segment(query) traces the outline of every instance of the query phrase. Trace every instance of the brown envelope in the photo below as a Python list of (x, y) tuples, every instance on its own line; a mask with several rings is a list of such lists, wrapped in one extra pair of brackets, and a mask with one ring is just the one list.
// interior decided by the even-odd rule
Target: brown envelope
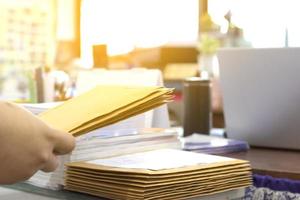
[(40, 114), (39, 117), (44, 121), (54, 127), (71, 133), (75, 136), (77, 136), (98, 128), (106, 126), (119, 121), (147, 111), (159, 106), (170, 101), (172, 98), (172, 89), (168, 89), (163, 87), (140, 87), (118, 86), (105, 86), (98, 86), (91, 90), (79, 96), (69, 100), (54, 108)]

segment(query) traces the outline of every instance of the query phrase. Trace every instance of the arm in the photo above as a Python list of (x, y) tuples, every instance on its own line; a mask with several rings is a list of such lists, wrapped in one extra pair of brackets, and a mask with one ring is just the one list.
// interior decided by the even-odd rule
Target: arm
[(12, 103), (0, 101), (0, 184), (10, 184), (19, 181), (26, 180), (39, 170), (50, 172), (55, 170), (59, 164), (56, 156), (66, 154), (73, 150), (75, 143), (74, 137), (65, 132), (53, 129), (47, 125), (35, 116), (26, 110)]

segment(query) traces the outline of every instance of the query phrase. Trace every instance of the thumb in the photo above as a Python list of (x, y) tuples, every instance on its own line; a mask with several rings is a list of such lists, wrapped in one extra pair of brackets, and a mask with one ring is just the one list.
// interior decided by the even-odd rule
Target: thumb
[(54, 143), (53, 150), (54, 154), (59, 155), (61, 155), (69, 153), (75, 148), (75, 138), (69, 133), (59, 130), (55, 129), (51, 129), (51, 134), (54, 139)]

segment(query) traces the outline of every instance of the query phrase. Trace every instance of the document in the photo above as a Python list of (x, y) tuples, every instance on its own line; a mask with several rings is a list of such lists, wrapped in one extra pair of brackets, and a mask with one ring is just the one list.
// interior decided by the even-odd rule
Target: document
[(179, 199), (185, 199), (220, 193), (246, 187), (252, 184), (251, 168), (249, 162), (241, 160), (218, 156), (201, 154), (179, 150), (169, 149), (160, 149), (151, 151), (119, 156), (110, 158), (98, 159), (90, 161), (68, 163), (65, 178), (65, 188), (69, 190), (80, 192), (113, 199), (125, 199), (140, 200), (162, 199), (166, 200)]
[(172, 149), (163, 149), (159, 150), (139, 153), (104, 159), (95, 160), (87, 162), (87, 163), (114, 167), (127, 168), (143, 169), (156, 170), (171, 169), (202, 164), (209, 164), (228, 161), (232, 161), (233, 159), (225, 157), (206, 155), (208, 154), (197, 154), (189, 152)]
[(48, 124), (56, 128), (69, 132), (75, 136), (78, 136), (88, 132), (117, 122), (142, 113), (157, 107), (171, 101), (173, 97), (172, 93), (172, 89), (161, 87), (144, 87), (122, 86), (111, 86), (101, 85), (85, 93), (67, 101), (54, 108), (48, 110), (40, 114), (39, 117)]
[(249, 144), (245, 141), (231, 139), (213, 136), (204, 135), (204, 134), (195, 133), (187, 137), (181, 139), (183, 144), (183, 149), (189, 151), (212, 154), (216, 155), (229, 154), (227, 153), (238, 152), (247, 151), (249, 148)]

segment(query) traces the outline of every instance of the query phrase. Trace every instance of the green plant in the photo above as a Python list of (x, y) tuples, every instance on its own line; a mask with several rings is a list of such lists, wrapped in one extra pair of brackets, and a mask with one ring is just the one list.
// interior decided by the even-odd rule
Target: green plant
[(216, 53), (217, 50), (220, 46), (220, 41), (214, 37), (209, 35), (210, 34), (202, 34), (200, 38), (200, 40), (197, 46), (199, 52), (203, 54), (212, 54)]

